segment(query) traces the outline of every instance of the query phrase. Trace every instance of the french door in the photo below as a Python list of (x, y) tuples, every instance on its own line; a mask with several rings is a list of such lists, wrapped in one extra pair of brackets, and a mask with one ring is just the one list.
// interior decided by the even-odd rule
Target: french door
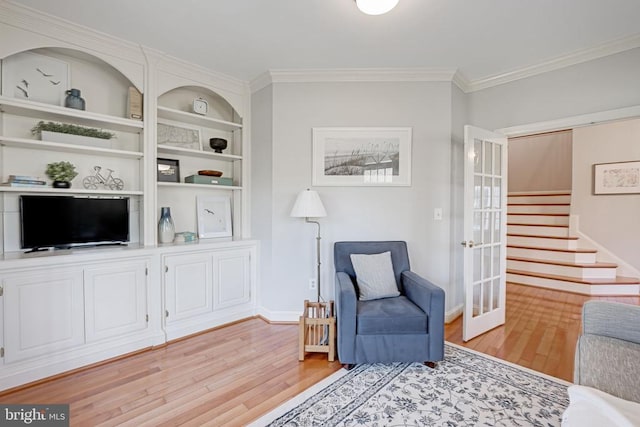
[(464, 207), (464, 239), (461, 243), (464, 247), (464, 289), (463, 340), (467, 341), (505, 322), (506, 278), (506, 195), (507, 184), (506, 180), (507, 140), (505, 136), (471, 126), (465, 126)]

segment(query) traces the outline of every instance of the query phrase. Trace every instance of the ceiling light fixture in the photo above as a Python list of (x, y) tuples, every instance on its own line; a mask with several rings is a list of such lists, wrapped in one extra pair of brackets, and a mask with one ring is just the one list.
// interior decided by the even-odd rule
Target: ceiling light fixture
[(370, 15), (380, 15), (388, 12), (394, 8), (398, 3), (399, 0), (355, 0), (358, 8), (364, 13)]

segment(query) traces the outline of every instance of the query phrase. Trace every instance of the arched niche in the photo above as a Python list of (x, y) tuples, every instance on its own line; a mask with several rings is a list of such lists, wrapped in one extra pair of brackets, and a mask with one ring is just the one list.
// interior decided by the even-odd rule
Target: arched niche
[[(13, 82), (9, 82), (9, 74), (15, 79), (16, 71), (9, 72), (10, 67), (19, 72), (21, 65), (21, 58), (37, 55), (50, 58), (61, 63), (67, 64), (68, 76), (68, 89), (74, 88), (80, 90), (82, 98), (85, 99), (87, 111), (119, 117), (126, 117), (129, 88), (134, 87), (137, 91), (141, 85), (141, 78), (132, 79), (118, 69), (123, 67), (116, 67), (98, 56), (78, 50), (61, 47), (42, 47), (13, 53), (3, 58), (3, 74), (2, 95), (12, 98), (19, 98), (24, 96), (14, 87)], [(140, 66), (140, 76), (142, 76), (142, 66)], [(139, 80), (138, 84), (134, 84), (134, 80)], [(132, 70), (131, 74), (139, 74)], [(60, 105), (64, 105), (63, 99)]]
[(166, 107), (187, 112), (193, 112), (193, 103), (194, 99), (201, 98), (207, 101), (208, 107), (207, 117), (242, 124), (242, 118), (229, 102), (222, 96), (209, 89), (197, 86), (180, 86), (167, 91), (158, 97), (158, 106)]

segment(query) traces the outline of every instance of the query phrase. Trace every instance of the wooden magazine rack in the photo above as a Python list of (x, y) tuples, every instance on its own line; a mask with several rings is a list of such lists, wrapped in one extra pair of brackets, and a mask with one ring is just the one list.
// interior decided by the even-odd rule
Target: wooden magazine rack
[(327, 353), (329, 362), (335, 361), (335, 326), (334, 305), (334, 301), (324, 302), (311, 302), (305, 300), (304, 312), (299, 321), (299, 360), (303, 362), (306, 352), (314, 352)]

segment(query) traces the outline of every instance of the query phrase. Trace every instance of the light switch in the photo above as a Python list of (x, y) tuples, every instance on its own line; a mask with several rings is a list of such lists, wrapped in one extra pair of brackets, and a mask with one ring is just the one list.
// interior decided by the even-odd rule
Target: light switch
[(435, 207), (433, 216), (434, 220), (442, 220), (443, 216), (443, 212), (442, 208), (436, 208)]

